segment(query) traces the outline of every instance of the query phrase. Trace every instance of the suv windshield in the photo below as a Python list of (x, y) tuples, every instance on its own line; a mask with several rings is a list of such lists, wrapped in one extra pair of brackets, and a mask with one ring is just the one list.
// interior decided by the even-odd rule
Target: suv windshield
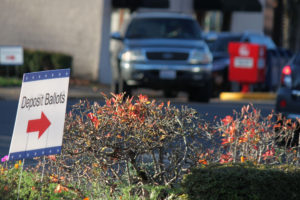
[(201, 39), (201, 31), (199, 27), (195, 21), (188, 19), (163, 18), (138, 18), (132, 20), (125, 35), (126, 38), (134, 39), (151, 38), (165, 38), (170, 39), (174, 38), (183, 39)]
[(227, 52), (228, 50), (228, 46), (229, 42), (237, 42), (241, 40), (241, 36), (223, 36), (225, 37), (219, 36), (217, 40), (210, 42), (208, 42), (208, 45), (211, 51), (214, 52)]

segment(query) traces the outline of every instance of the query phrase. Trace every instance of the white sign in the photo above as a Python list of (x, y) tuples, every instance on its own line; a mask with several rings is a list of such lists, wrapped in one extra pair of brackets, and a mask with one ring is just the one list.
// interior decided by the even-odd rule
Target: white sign
[(3, 65), (23, 65), (24, 62), (23, 49), (21, 46), (1, 46), (0, 49), (0, 64)]
[(19, 159), (36, 157), (44, 155), (49, 155), (61, 153), (66, 108), (68, 93), (69, 78), (70, 74), (70, 69), (63, 69), (61, 70), (53, 70), (38, 72), (24, 74), (22, 86), (19, 100), (16, 119), (9, 153), (9, 160), (14, 160)]
[(237, 68), (253, 68), (254, 66), (254, 59), (252, 58), (239, 57), (235, 57), (234, 60), (234, 67)]

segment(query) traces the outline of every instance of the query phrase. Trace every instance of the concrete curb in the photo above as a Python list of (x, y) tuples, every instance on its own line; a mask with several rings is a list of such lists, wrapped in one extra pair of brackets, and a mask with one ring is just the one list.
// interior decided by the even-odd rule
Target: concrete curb
[(276, 98), (276, 93), (266, 92), (251, 92), (247, 93), (235, 92), (222, 92), (220, 95), (220, 100), (228, 101), (241, 100), (275, 100)]

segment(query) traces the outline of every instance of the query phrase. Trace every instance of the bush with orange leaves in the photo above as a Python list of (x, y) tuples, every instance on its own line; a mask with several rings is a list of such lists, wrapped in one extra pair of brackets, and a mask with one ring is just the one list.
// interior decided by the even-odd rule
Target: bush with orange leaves
[[(189, 173), (192, 168), (209, 166), (218, 163), (233, 163), (266, 164), (265, 166), (283, 164), (299, 166), (300, 151), (299, 140), (299, 120), (293, 121), (272, 113), (264, 117), (252, 105), (244, 106), (240, 112), (234, 112), (233, 114), (213, 123), (205, 122), (195, 110), (184, 106), (177, 108), (167, 103), (158, 103), (154, 100), (150, 100), (145, 96), (141, 95), (137, 97), (124, 98), (124, 94), (113, 94), (110, 98), (104, 95), (106, 104), (100, 105), (96, 102), (91, 104), (87, 101), (80, 101), (66, 117), (62, 151), (61, 155), (52, 155), (47, 157), (44, 171), (42, 160), (30, 173), (38, 178), (26, 190), (38, 195), (37, 189), (49, 184), (49, 192), (44, 192), (43, 195), (53, 195), (57, 197), (68, 195), (77, 199), (120, 199), (120, 196), (124, 199), (159, 199), (168, 198), (170, 189), (179, 186), (184, 174)], [(5, 190), (13, 190), (17, 187), (5, 187), (11, 179), (1, 176), (0, 183), (0, 190), (8, 194)], [(45, 172), (43, 182), (39, 181), (39, 175), (41, 171)], [(1, 166), (1, 175), (6, 175), (8, 170)], [(14, 170), (20, 170), (19, 165), (15, 165)], [(14, 178), (14, 185), (16, 185), (18, 178)], [(2, 162), (7, 162), (7, 158), (3, 157)], [(155, 191), (157, 198), (152, 198)]]
[[(65, 181), (76, 183), (78, 188), (85, 190), (92, 187), (92, 183), (97, 183), (109, 186), (112, 196), (116, 188), (116, 183), (128, 185), (160, 185), (169, 186), (181, 180), (183, 174), (187, 172), (190, 168), (199, 164), (198, 161), (199, 150), (203, 148), (200, 141), (207, 140), (208, 136), (202, 128), (203, 126), (202, 121), (195, 110), (184, 106), (180, 109), (170, 105), (170, 102), (165, 103), (158, 103), (154, 100), (150, 101), (146, 96), (140, 95), (137, 97), (125, 98), (123, 94), (112, 94), (111, 99), (104, 95), (105, 99), (105, 105), (101, 106), (96, 102), (92, 105), (87, 101), (80, 101), (66, 117), (62, 154), (55, 158), (48, 159), (48, 173), (57, 173), (61, 176), (65, 177)], [(140, 189), (143, 195), (147, 195), (146, 189)]]
[(299, 136), (299, 119), (294, 121), (285, 118), (280, 114), (271, 113), (266, 118), (261, 115), (260, 111), (255, 109), (252, 105), (242, 107), (241, 112), (237, 112), (235, 111), (233, 116), (227, 116), (221, 120), (213, 127), (215, 130), (215, 136), (220, 138), (220, 147), (214, 155), (214, 157), (210, 157), (211, 161), (222, 163), (250, 162), (256, 164), (299, 164), (299, 148), (298, 144)]
[[(295, 122), (272, 113), (265, 118), (252, 105), (244, 106), (240, 112), (234, 112), (233, 116), (227, 116), (219, 121), (211, 123), (205, 122), (195, 110), (184, 106), (179, 109), (167, 103), (158, 103), (154, 100), (150, 101), (146, 96), (141, 95), (137, 97), (125, 98), (123, 94), (113, 94), (110, 98), (104, 95), (106, 103), (102, 106), (95, 102), (91, 105), (88, 101), (80, 101), (66, 117), (62, 154), (58, 156), (50, 156), (47, 160), (47, 173), (63, 177), (64, 185), (71, 183), (73, 189), (81, 198), (91, 193), (93, 198), (105, 199), (103, 192), (103, 188), (107, 189), (110, 196), (117, 198), (122, 193), (119, 186), (130, 186), (130, 194), (149, 198), (149, 190), (145, 189), (145, 185), (171, 187), (180, 182), (184, 174), (188, 173), (192, 168), (217, 163), (239, 163), (264, 164), (299, 164), (299, 154), (295, 132), (297, 132), (299, 120)], [(59, 185), (62, 181), (56, 178)], [(102, 191), (98, 195), (96, 191)]]

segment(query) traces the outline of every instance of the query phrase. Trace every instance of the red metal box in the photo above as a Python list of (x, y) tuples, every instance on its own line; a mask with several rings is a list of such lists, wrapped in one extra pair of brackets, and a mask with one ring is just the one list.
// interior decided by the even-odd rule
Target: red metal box
[(230, 59), (229, 74), (229, 80), (232, 81), (249, 84), (264, 82), (265, 78), (266, 58), (266, 47), (261, 45), (255, 44), (236, 42), (230, 42), (228, 47)]

